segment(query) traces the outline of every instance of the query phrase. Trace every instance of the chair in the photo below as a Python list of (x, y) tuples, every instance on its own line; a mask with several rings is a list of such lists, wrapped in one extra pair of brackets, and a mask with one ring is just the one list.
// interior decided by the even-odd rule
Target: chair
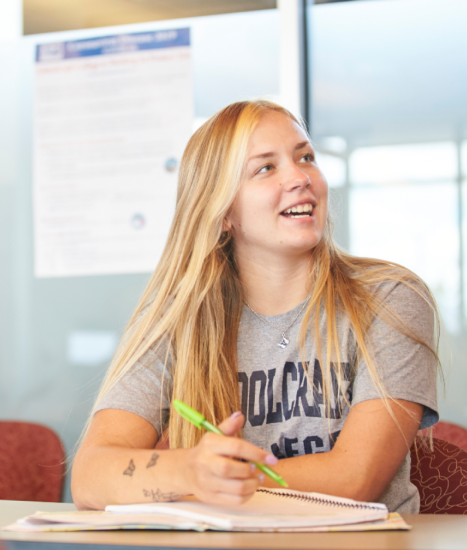
[(433, 451), (429, 450), (429, 439), (420, 435), (411, 450), (411, 481), (418, 488), (421, 503), (420, 508), (420, 514), (467, 514), (467, 451), (460, 448), (449, 442), (433, 438)]
[(443, 421), (439, 421), (433, 428), (433, 437), (449, 442), (457, 446), (466, 451), (467, 451), (467, 429), (463, 427), (453, 423)]
[(33, 423), (9, 421), (0, 421), (0, 499), (51, 502), (60, 502), (62, 494), (65, 469), (65, 453), (59, 437), (50, 429), (44, 426)]

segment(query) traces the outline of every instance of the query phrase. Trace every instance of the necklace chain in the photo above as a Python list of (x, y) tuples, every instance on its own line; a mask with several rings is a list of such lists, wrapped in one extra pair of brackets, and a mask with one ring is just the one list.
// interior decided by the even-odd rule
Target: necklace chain
[(307, 305), (310, 299), (307, 299), (298, 313), (289, 325), (283, 330), (280, 329), (268, 322), (265, 318), (254, 311), (249, 304), (245, 300), (245, 304), (256, 317), (261, 321), (280, 333), (282, 336), (282, 340), (276, 346), (283, 349), (289, 344), (290, 340), (286, 337), (286, 333), (296, 321), (299, 317)]

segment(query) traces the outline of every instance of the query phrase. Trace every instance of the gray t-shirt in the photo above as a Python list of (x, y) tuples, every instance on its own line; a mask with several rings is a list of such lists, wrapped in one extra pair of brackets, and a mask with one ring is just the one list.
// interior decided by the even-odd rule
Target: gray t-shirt
[[(343, 378), (339, 392), (336, 377), (331, 380), (333, 386), (331, 407), (328, 411), (323, 404), (322, 378), (317, 351), (309, 335), (306, 342), (306, 360), (313, 385), (311, 390), (300, 354), (298, 343), (302, 313), (286, 333), (290, 344), (282, 350), (277, 345), (282, 335), (254, 315), (248, 308), (244, 308), (239, 328), (238, 347), (239, 389), (242, 410), (246, 418), (243, 434), (244, 438), (281, 458), (331, 451), (350, 410), (342, 394), (346, 395), (351, 407), (363, 401), (380, 398), (363, 359), (357, 363), (355, 342), (347, 316), (337, 312), (337, 323)], [(424, 405), (424, 411), (420, 429), (427, 428), (437, 422), (436, 362), (429, 352), (379, 319), (374, 319), (366, 338), (386, 391), (393, 399), (401, 399)], [(148, 420), (160, 435), (167, 426), (171, 380), (163, 364), (166, 352), (155, 353), (151, 348), (107, 394), (98, 405), (97, 410), (112, 408), (132, 412)], [(419, 295), (402, 284), (386, 283), (377, 290), (388, 304), (423, 340), (432, 344), (434, 332), (432, 310)], [(417, 489), (410, 481), (410, 453), (380, 500), (388, 506), (389, 510), (404, 513), (419, 513), (419, 497)], [(271, 325), (283, 330), (291, 323), (303, 307), (303, 303), (287, 313), (265, 317)], [(324, 312), (321, 317), (322, 334), (325, 334), (326, 318)], [(326, 339), (322, 340), (321, 348), (326, 350)]]

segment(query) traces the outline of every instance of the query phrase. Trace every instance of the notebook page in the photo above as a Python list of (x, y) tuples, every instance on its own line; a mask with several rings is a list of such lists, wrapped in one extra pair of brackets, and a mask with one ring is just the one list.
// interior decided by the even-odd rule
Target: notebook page
[(176, 502), (109, 506), (105, 509), (114, 513), (152, 513), (192, 520), (219, 528), (227, 529), (250, 528), (281, 528), (341, 525), (387, 519), (388, 509), (383, 504), (361, 503), (348, 499), (337, 498), (319, 494), (279, 489), (259, 489), (247, 503), (237, 506), (208, 505), (198, 501), (193, 497)]

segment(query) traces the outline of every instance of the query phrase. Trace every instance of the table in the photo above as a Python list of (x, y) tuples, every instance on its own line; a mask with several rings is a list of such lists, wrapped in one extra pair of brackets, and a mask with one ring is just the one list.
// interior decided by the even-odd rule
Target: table
[[(288, 533), (170, 532), (142, 531), (51, 533), (28, 533), (0, 531), (0, 538), (7, 550), (101, 550), (137, 548), (184, 549), (211, 550), (215, 549), (240, 550), (393, 550), (454, 550), (467, 549), (467, 516), (455, 515), (407, 515), (403, 518), (414, 528), (410, 531), (347, 533)], [(8, 501), (0, 501), (0, 528), (12, 523), (17, 519), (31, 514), (38, 510), (45, 511), (63, 511), (76, 510), (72, 504), (66, 504)]]

